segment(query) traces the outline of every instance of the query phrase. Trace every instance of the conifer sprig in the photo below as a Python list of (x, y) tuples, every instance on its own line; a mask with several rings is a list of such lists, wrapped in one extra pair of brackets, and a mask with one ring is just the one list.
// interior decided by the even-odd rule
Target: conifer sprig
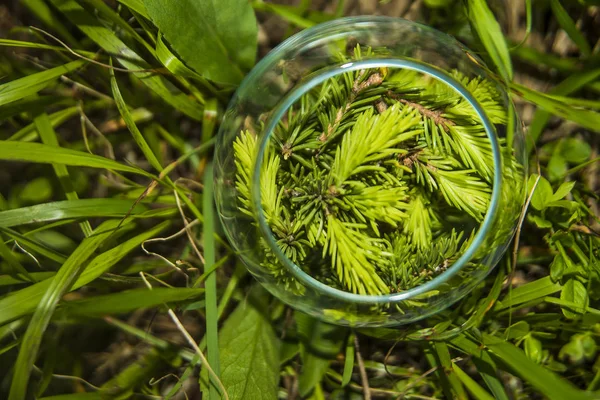
[[(408, 289), (431, 279), (448, 268), (467, 248), (487, 211), (491, 196), (494, 170), (492, 150), (484, 129), (473, 107), (452, 88), (428, 76), (412, 71), (375, 68), (343, 73), (312, 89), (291, 107), (272, 135), (260, 171), (261, 206), (280, 252), (316, 279), (336, 288), (363, 295), (379, 295)], [(252, 173), (256, 159), (257, 137), (244, 130), (234, 144), (240, 211), (248, 215), (256, 215), (251, 199)], [(499, 93), (492, 83), (479, 78), (469, 78), (455, 71), (452, 76), (464, 84), (486, 110), (493, 124), (505, 124), (507, 119)], [(264, 253), (263, 266), (291, 290), (302, 291), (302, 286), (294, 280), (263, 239), (257, 240)], [(353, 53), (356, 60), (364, 55), (358, 46)], [(348, 61), (347, 56), (339, 55), (340, 62)]]

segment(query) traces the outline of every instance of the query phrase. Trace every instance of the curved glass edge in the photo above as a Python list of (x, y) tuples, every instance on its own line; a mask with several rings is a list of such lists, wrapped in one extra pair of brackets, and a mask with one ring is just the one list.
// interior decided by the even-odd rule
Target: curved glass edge
[[(252, 193), (253, 201), (260, 229), (271, 249), (287, 269), (302, 283), (331, 297), (353, 303), (361, 303), (378, 304), (403, 301), (425, 293), (434, 290), (461, 270), (473, 256), (485, 239), (490, 230), (496, 216), (502, 187), (502, 159), (495, 129), (484, 110), (467, 88), (444, 71), (414, 60), (406, 59), (382, 59), (377, 59), (349, 62), (336, 67), (332, 67), (318, 71), (301, 84), (288, 93), (271, 114), (264, 130), (255, 164)], [(492, 195), (489, 207), (481, 226), (472, 243), (461, 257), (445, 271), (428, 282), (402, 292), (385, 295), (373, 296), (360, 295), (333, 288), (317, 280), (304, 272), (301, 268), (286, 257), (278, 247), (266, 220), (262, 207), (260, 185), (260, 168), (271, 134), (289, 107), (297, 101), (304, 94), (321, 83), (333, 76), (346, 72), (378, 67), (385, 67), (414, 70), (431, 76), (448, 85), (467, 100), (476, 112), (481, 120), (491, 145), (494, 163), (494, 174)]]

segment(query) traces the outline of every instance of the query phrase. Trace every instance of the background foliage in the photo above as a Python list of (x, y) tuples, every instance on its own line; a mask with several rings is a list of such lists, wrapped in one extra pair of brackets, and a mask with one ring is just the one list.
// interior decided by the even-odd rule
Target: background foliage
[[(0, 397), (12, 400), (27, 398), (79, 399), (98, 398), (199, 398), (201, 390), (210, 398), (252, 399), (291, 398), (527, 398), (580, 399), (600, 397), (600, 369), (596, 345), (600, 331), (600, 246), (598, 216), (598, 151), (600, 72), (600, 11), (596, 0), (418, 1), (309, 1), (268, 3), (257, 0), (186, 1), (146, 0), (24, 0), (0, 6), (0, 185)], [(235, 87), (260, 56), (297, 30), (340, 16), (371, 13), (404, 16), (453, 34), (479, 53), (509, 85), (527, 129), (532, 175), (530, 179), (531, 204), (514, 248), (485, 283), (459, 305), (417, 326), (355, 332), (321, 323), (295, 312), (266, 295), (247, 274), (221, 238), (213, 210), (210, 153), (219, 118)]]

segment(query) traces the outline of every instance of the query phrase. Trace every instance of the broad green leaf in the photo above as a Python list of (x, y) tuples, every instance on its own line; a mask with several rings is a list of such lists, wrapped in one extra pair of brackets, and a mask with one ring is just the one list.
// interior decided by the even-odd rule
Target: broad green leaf
[(459, 367), (456, 363), (452, 363), (452, 367), (453, 371), (466, 388), (471, 394), (474, 399), (481, 400), (493, 400), (494, 398), (483, 388), (474, 380)]
[(188, 66), (205, 77), (216, 82), (232, 84), (238, 84), (244, 76), (244, 71), (250, 69), (254, 64), (257, 48), (257, 21), (248, 0), (206, 0), (202, 1), (182, 0), (175, 2), (168, 0), (144, 0), (145, 6), (151, 18), (175, 51)]
[(120, 3), (125, 5), (142, 16), (148, 19), (149, 19), (149, 16), (143, 2), (143, 0), (118, 0)]
[(120, 63), (127, 69), (134, 70), (133, 74), (167, 103), (192, 118), (198, 120), (202, 119), (201, 105), (193, 100), (183, 93), (168, 87), (164, 77), (153, 72), (139, 71), (151, 68), (149, 64), (130, 48), (109, 29), (98, 23), (97, 18), (88, 12), (74, 0), (50, 0), (54, 5), (74, 24), (85, 34), (108, 53), (116, 56)]
[[(534, 208), (538, 210), (542, 210), (547, 207), (547, 203), (550, 202), (553, 194), (553, 191), (550, 183), (543, 177), (541, 176), (531, 199), (531, 204)], [(536, 175), (531, 175), (529, 182), (530, 186), (529, 190), (533, 189), (532, 188), (532, 184), (536, 179)]]
[[(163, 230), (171, 224), (167, 221), (159, 224), (140, 235), (134, 237), (92, 259), (81, 274), (72, 285), (71, 290), (75, 290), (97, 278), (126, 256), (128, 253), (137, 248), (145, 241), (156, 236)], [(43, 295), (50, 285), (51, 280), (47, 279), (13, 293), (5, 297), (0, 299), (0, 326), (10, 321), (31, 313), (36, 307)], [(120, 229), (126, 228), (126, 226), (122, 226)]]
[(156, 49), (156, 53), (158, 58), (165, 67), (171, 72), (176, 75), (197, 79), (203, 79), (202, 76), (195, 72), (189, 68), (175, 55), (170, 51), (164, 42), (161, 34), (159, 34), (157, 40)]
[(550, 266), (550, 277), (553, 282), (556, 282), (562, 279), (566, 266), (563, 256), (559, 253), (555, 257), (553, 261)]
[(113, 232), (118, 225), (118, 221), (107, 221), (94, 231), (94, 235), (83, 240), (76, 250), (72, 253), (54, 277), (50, 279), (50, 283), (44, 292), (39, 302), (23, 337), (18, 356), (16, 361), (8, 399), (13, 400), (20, 400), (26, 397), (28, 383), (44, 333), (63, 294), (68, 291), (79, 273), (85, 267), (85, 262), (93, 253)]
[(505, 38), (496, 19), (485, 0), (467, 0), (467, 12), (471, 26), (473, 27), (491, 59), (494, 63), (500, 74), (505, 80), (511, 80), (513, 76), (513, 72), (511, 60)]
[(494, 356), (504, 364), (510, 367), (510, 371), (523, 379), (550, 400), (579, 399), (593, 399), (597, 397), (592, 393), (577, 389), (572, 384), (556, 375), (548, 369), (531, 361), (523, 352), (512, 344), (491, 335), (485, 334), (483, 336), (484, 343)]
[(33, 203), (40, 203), (48, 201), (52, 197), (53, 191), (52, 185), (50, 181), (45, 177), (39, 177), (32, 180), (25, 185), (19, 195), (20, 200), (26, 203), (32, 204)]
[(562, 199), (569, 194), (572, 190), (576, 183), (577, 182), (563, 182), (552, 196), (550, 201), (557, 201)]
[(64, 219), (96, 217), (122, 217), (127, 214), (131, 209), (131, 214), (137, 214), (147, 209), (139, 203), (133, 210), (132, 207), (134, 204), (131, 200), (109, 199), (99, 199), (88, 199), (70, 200), (47, 203), (15, 209), (0, 212), (0, 228), (7, 228), (34, 223), (53, 221)]
[(560, 148), (561, 155), (565, 158), (565, 160), (571, 163), (582, 163), (586, 161), (590, 158), (592, 154), (592, 150), (590, 145), (587, 141), (576, 138), (563, 138)]
[(82, 300), (67, 302), (62, 304), (57, 311), (57, 316), (63, 315), (77, 315), (92, 318), (101, 317), (105, 315), (112, 315), (128, 313), (138, 309), (155, 307), (160, 306), (164, 303), (178, 302), (198, 297), (204, 293), (204, 289), (172, 288), (156, 288), (151, 291), (146, 288), (141, 288), (100, 296), (95, 296)]
[(589, 299), (586, 287), (579, 281), (573, 278), (566, 282), (561, 292), (560, 298), (562, 301), (574, 304), (574, 307), (562, 307), (562, 311), (565, 317), (572, 319), (579, 317), (583, 313), (584, 313), (589, 304)]
[(523, 344), (525, 352), (528, 358), (537, 364), (539, 364), (542, 362), (543, 352), (542, 344), (540, 340), (530, 334), (525, 337)]
[(591, 55), (591, 47), (583, 35), (578, 29), (575, 23), (571, 18), (568, 13), (562, 5), (559, 0), (550, 0), (550, 4), (553, 12), (559, 24), (564, 30), (570, 38), (577, 46), (583, 55), (587, 57)]
[(107, 169), (116, 171), (127, 172), (144, 175), (152, 177), (151, 175), (138, 168), (122, 164), (113, 160), (84, 152), (36, 143), (30, 143), (7, 141), (0, 141), (0, 160), (9, 161), (21, 161), (39, 163), (60, 163), (64, 165), (85, 167)]
[(262, 314), (267, 308), (258, 309), (246, 299), (236, 309), (225, 322), (220, 332), (219, 345), (221, 372), (221, 380), (226, 389), (231, 400), (269, 400), (277, 398), (279, 375), (279, 352), (280, 342), (275, 333), (267, 316)]
[(300, 353), (303, 364), (301, 373), (299, 377), (299, 392), (302, 397), (307, 396), (323, 378), (332, 360), (334, 360), (341, 350), (347, 330), (343, 328), (322, 322), (301, 312), (295, 312), (295, 317), (298, 335), (300, 340)]
[(77, 69), (87, 62), (83, 60), (77, 60), (66, 64), (20, 78), (0, 85), (0, 106), (16, 101), (36, 93), (47, 86), (60, 76), (73, 71)]

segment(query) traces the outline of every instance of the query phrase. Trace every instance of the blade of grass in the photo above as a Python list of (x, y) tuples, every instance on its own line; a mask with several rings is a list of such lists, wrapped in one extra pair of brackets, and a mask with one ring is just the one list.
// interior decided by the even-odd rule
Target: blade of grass
[(39, 163), (60, 163), (64, 165), (97, 168), (133, 173), (146, 176), (154, 179), (154, 176), (138, 168), (120, 163), (100, 156), (94, 155), (84, 152), (36, 143), (30, 143), (7, 141), (0, 141), (0, 160), (11, 161), (19, 161)]
[(350, 334), (347, 340), (345, 355), (343, 374), (341, 384), (342, 388), (343, 387), (347, 386), (350, 382), (352, 378), (352, 375), (354, 367), (355, 355), (354, 338), (354, 334)]
[(511, 60), (506, 41), (497, 21), (485, 0), (467, 0), (467, 14), (471, 25), (474, 29), (490, 57), (503, 78), (508, 81), (512, 80), (513, 72)]
[(562, 5), (559, 0), (550, 0), (550, 4), (553, 12), (559, 24), (569, 37), (577, 46), (581, 52), (585, 57), (589, 57), (592, 51), (590, 46), (583, 35), (578, 29), (575, 23), (571, 18), (568, 13)]
[(109, 6), (101, 0), (81, 0), (82, 3), (86, 3), (95, 10), (96, 13), (105, 18), (112, 23), (114, 27), (117, 27), (130, 36), (147, 50), (149, 54), (155, 56), (154, 48), (145, 40), (142, 37), (134, 28)]
[(198, 121), (202, 119), (202, 106), (188, 97), (180, 91), (175, 94), (167, 86), (164, 77), (151, 72), (141, 72), (140, 69), (148, 69), (149, 65), (136, 53), (118, 38), (112, 31), (97, 23), (97, 19), (73, 0), (51, 0), (54, 5), (74, 24), (93, 41), (111, 55), (118, 56), (117, 58), (124, 67), (133, 71), (132, 74), (153, 91), (163, 100), (186, 115)]
[[(549, 95), (567, 96), (577, 91), (592, 82), (600, 78), (600, 67), (592, 70), (573, 74), (571, 75), (549, 91)], [(543, 131), (543, 130), (550, 118), (551, 113), (545, 110), (537, 109), (528, 130), (527, 151), (530, 153)]]
[[(110, 199), (88, 199), (70, 200), (47, 203), (15, 209), (0, 212), (0, 228), (7, 228), (34, 223), (38, 223), (58, 220), (63, 219), (97, 217), (121, 217), (125, 215), (130, 211), (132, 204), (130, 200)], [(146, 206), (138, 205), (130, 212), (136, 214), (146, 210)]]
[(252, 1), (251, 6), (256, 10), (270, 12), (279, 16), (286, 21), (291, 23), (301, 28), (309, 28), (317, 24), (316, 23), (303, 17), (296, 12), (296, 7), (268, 3), (261, 1)]
[[(130, 325), (112, 317), (107, 316), (103, 318), (105, 322), (120, 329), (125, 332), (136, 337), (141, 340), (161, 350), (170, 350), (173, 346), (172, 344), (160, 338), (155, 337), (146, 331)], [(189, 350), (179, 348), (178, 353), (183, 359), (189, 362), (192, 362), (196, 365), (198, 361), (193, 362), (198, 356)]]
[(75, 70), (85, 64), (85, 60), (77, 60), (66, 64), (40, 72), (29, 75), (0, 85), (0, 106), (13, 102), (36, 93), (50, 84), (56, 79), (62, 75), (66, 74)]
[(25, 268), (20, 262), (10, 249), (4, 242), (0, 235), (0, 259), (3, 259), (6, 263), (12, 270), (11, 276), (16, 277), (20, 275), (30, 282), (35, 282), (34, 278)]
[(594, 399), (598, 397), (593, 393), (577, 389), (572, 384), (556, 375), (548, 369), (530, 360), (524, 352), (512, 344), (503, 340), (488, 334), (483, 334), (483, 339), (484, 343), (490, 351), (492, 355), (505, 364), (516, 374), (522, 378), (551, 400), (574, 399)]
[[(159, 172), (163, 169), (160, 163), (137, 127), (122, 96), (118, 86), (114, 71), (111, 68), (110, 73), (110, 80), (112, 92), (119, 111), (134, 140), (140, 148), (146, 159), (150, 164), (154, 168)], [(112, 58), (111, 60), (111, 66), (112, 64)]]
[(23, 338), (19, 353), (14, 368), (14, 373), (10, 389), (8, 400), (20, 400), (26, 398), (28, 383), (43, 335), (61, 298), (68, 290), (80, 272), (84, 268), (85, 262), (93, 253), (112, 233), (114, 228), (118, 227), (118, 221), (111, 220), (102, 224), (95, 230), (93, 235), (83, 240), (77, 248), (69, 257), (53, 278), (44, 293), (38, 304)]
[[(79, 110), (77, 106), (72, 106), (48, 115), (53, 128), (56, 128), (71, 118), (79, 113)], [(32, 122), (19, 130), (7, 139), (9, 141), (21, 141), (28, 142), (35, 141), (38, 137), (38, 133), (34, 123)], [(85, 110), (90, 110), (102, 107), (106, 107), (106, 102), (98, 101), (99, 102), (86, 103)]]
[(72, 106), (76, 104), (75, 100), (71, 98), (52, 95), (46, 95), (44, 96), (30, 96), (21, 100), (16, 101), (4, 106), (0, 107), (0, 121), (1, 121), (25, 112), (36, 114), (51, 106), (63, 105)]
[(580, 60), (574, 58), (560, 57), (550, 53), (545, 52), (541, 52), (531, 47), (523, 45), (519, 46), (515, 43), (511, 41), (511, 46), (510, 53), (515, 57), (531, 65), (539, 68), (540, 65), (557, 70), (563, 73), (568, 73), (579, 72), (581, 69), (581, 64)]
[(433, 359), (432, 367), (437, 367), (437, 373), (440, 379), (447, 398), (467, 399), (468, 397), (462, 384), (454, 372), (452, 366), (453, 365), (447, 344), (443, 342), (432, 342), (429, 347), (431, 352), (430, 363)]
[(560, 291), (562, 287), (559, 283), (552, 282), (549, 276), (548, 276), (518, 287), (514, 289), (501, 300), (502, 301), (497, 302), (493, 310), (496, 312), (524, 303), (534, 300), (543, 298), (552, 294)]
[[(128, 253), (137, 248), (146, 240), (155, 236), (170, 225), (169, 220), (159, 224), (145, 232), (132, 238), (92, 259), (82, 273), (77, 277), (70, 290), (75, 290), (91, 282), (107, 271), (114, 265), (125, 257)], [(0, 326), (7, 322), (28, 314), (35, 310), (36, 306), (51, 283), (51, 280), (45, 280), (20, 290), (6, 297), (0, 299), (0, 309), (3, 311), (0, 314)], [(120, 230), (127, 229), (132, 226), (125, 222), (120, 228)]]
[(44, 0), (22, 0), (20, 3), (27, 7), (31, 13), (45, 25), (57, 33), (68, 42), (74, 45), (78, 43), (67, 27), (60, 23), (60, 21), (52, 10)]
[(459, 379), (464, 385), (474, 398), (478, 400), (494, 400), (494, 398), (483, 388), (474, 380), (461, 369), (456, 363), (452, 363), (452, 367), (453, 371)]
[[(220, 377), (218, 330), (218, 319), (216, 273), (209, 274), (205, 281), (206, 319), (207, 355), (208, 361), (217, 377)], [(204, 175), (203, 212), (204, 216), (203, 229), (205, 271), (211, 269), (215, 262), (216, 258), (215, 254), (214, 225), (213, 186), (213, 166), (211, 161), (206, 167)], [(209, 395), (211, 399), (217, 399), (219, 395), (218, 384), (211, 376), (211, 381)]]
[(574, 122), (582, 126), (595, 132), (600, 132), (600, 113), (583, 109), (575, 108), (564, 102), (555, 99), (548, 95), (528, 88), (522, 85), (515, 83), (510, 84), (511, 89), (515, 94), (547, 111), (560, 117)]
[[(8, 286), (21, 284), (25, 284), (29, 283), (29, 281), (12, 277), (8, 275), (0, 275), (0, 287), (4, 286)], [(33, 272), (29, 274), (31, 275), (34, 282), (41, 281), (50, 278), (55, 275), (55, 272)]]
[[(51, 146), (59, 147), (58, 139), (47, 114), (43, 113), (34, 119), (35, 124), (41, 139), (44, 144)], [(74, 188), (73, 184), (66, 166), (59, 163), (53, 163), (52, 166), (61, 186), (63, 189), (68, 200), (78, 200), (79, 198), (77, 193)], [(80, 226), (85, 236), (87, 237), (91, 235), (92, 228), (88, 220), (80, 222)]]
[(162, 303), (173, 303), (195, 298), (204, 293), (204, 289), (176, 288), (156, 288), (151, 291), (144, 289), (134, 289), (106, 295), (98, 296), (94, 296), (83, 300), (79, 300), (63, 303), (56, 312), (56, 316), (77, 316), (89, 318), (95, 318), (110, 315), (125, 314), (139, 309), (156, 307), (162, 305)]

